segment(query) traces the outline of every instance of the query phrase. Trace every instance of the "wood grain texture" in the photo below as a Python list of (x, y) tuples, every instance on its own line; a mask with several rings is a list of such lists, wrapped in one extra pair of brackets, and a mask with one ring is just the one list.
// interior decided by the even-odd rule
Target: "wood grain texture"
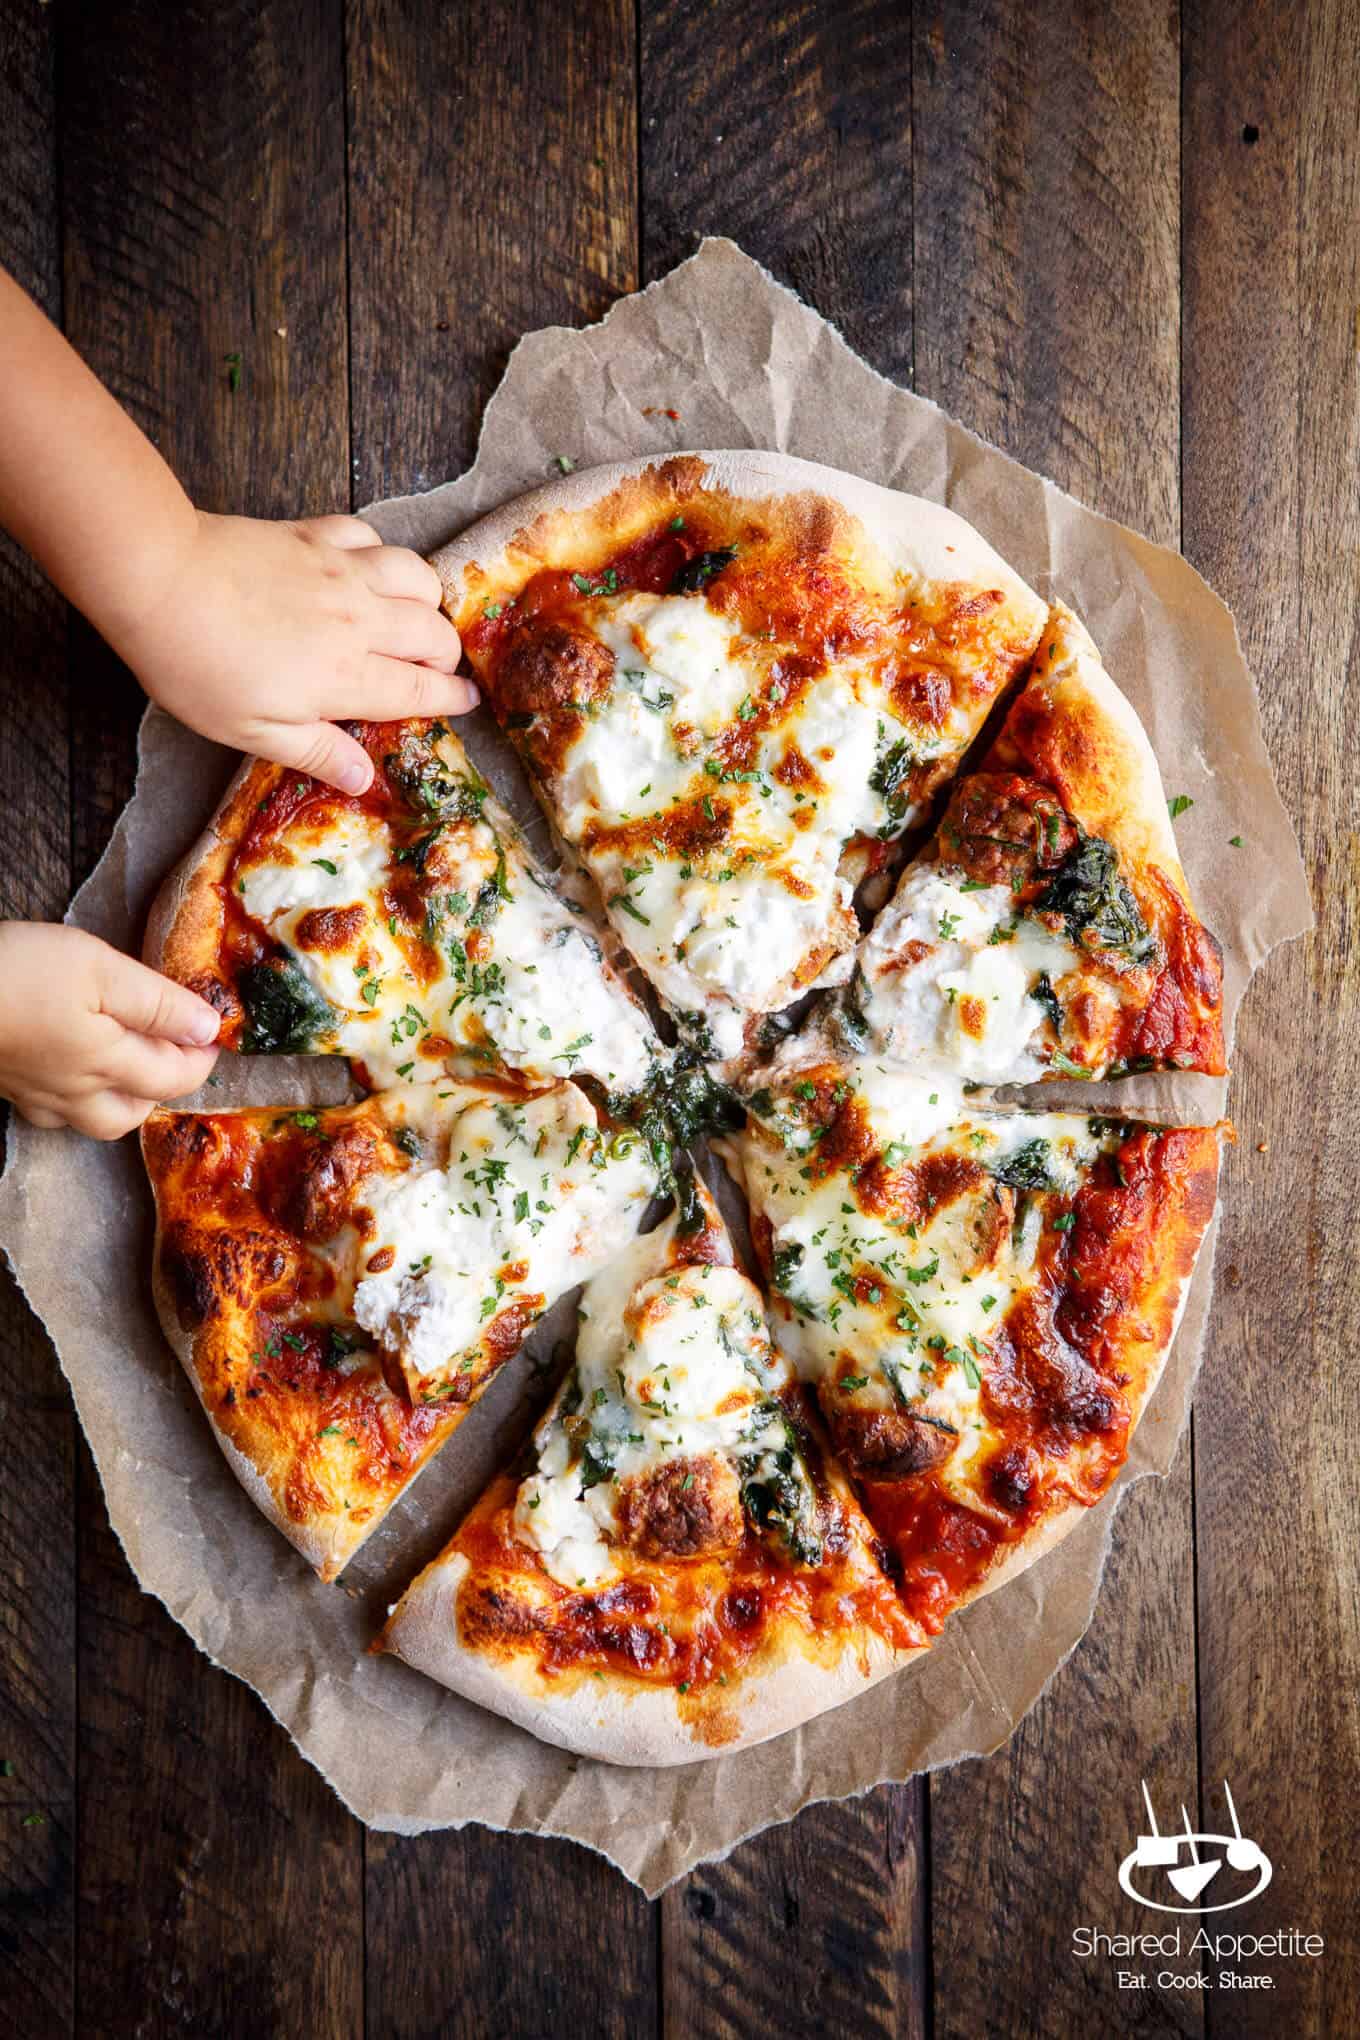
[(442, 2040), (480, 2040), (486, 2035), (600, 2036), (600, 2040), (640, 2040), (655, 2029), (657, 1992), (655, 1909), (605, 1861), (569, 1843), (494, 1834), (471, 1828), (408, 1839), (373, 1833), (368, 1838), (367, 1946), (367, 2040), (409, 2040), (438, 2034)]
[(1234, 1111), (1243, 1138), (1228, 1170), (1217, 1344), (1222, 1362), (1204, 1375), (1195, 1417), (1202, 1769), (1207, 1826), (1222, 1826), (1226, 1777), (1244, 1821), (1275, 1861), (1273, 1888), (1250, 1917), (1268, 1927), (1292, 1922), (1327, 1939), (1323, 1959), (1269, 1963), (1277, 1985), (1269, 1996), (1210, 1999), (1211, 2034), (1337, 2033), (1353, 2026), (1360, 1979), (1354, 1888), (1360, 1673), (1360, 1414), (1350, 1357), (1360, 1281), (1345, 1185), (1360, 1159), (1354, 1101), (1360, 1076), (1360, 981), (1353, 933), (1360, 897), (1357, 609), (1360, 605), (1360, 518), (1354, 490), (1360, 431), (1356, 367), (1360, 330), (1360, 163), (1352, 114), (1360, 87), (1360, 14), (1352, 4), (1299, 8), (1286, 35), (1272, 9), (1189, 5), (1185, 17), (1185, 161), (1184, 502), (1186, 551), (1235, 608), (1259, 683), (1268, 742), (1313, 875), (1318, 932), (1277, 958), (1247, 1000), (1237, 1036)]
[(432, 7), (413, 0), (349, 0), (347, 37), (350, 108), (349, 186), (355, 502), (436, 486), (471, 463), (482, 410), (519, 338), (541, 325), (596, 320), (637, 281), (635, 32), (631, 0), (565, 0), (546, 12), (530, 0), (492, 0), (476, 7)]
[[(932, 7), (918, 17), (915, 71), (916, 275), (931, 282), (916, 295), (917, 386), (972, 427), (1093, 504), (1170, 544), (1178, 541), (1178, 43), (1176, 14), (1155, 0), (1123, 6), (994, 3)], [(1139, 1806), (1140, 1777), (1172, 1804), (1197, 1802), (1190, 1451), (1183, 1449), (1171, 1478), (1142, 1484), (1121, 1511), (1100, 1601), (1089, 1634), (1010, 1744), (984, 1765), (966, 1766), (931, 1781), (932, 1905), (937, 2034), (1021, 2036), (1103, 2028), (1128, 2033), (1197, 2032), (1201, 2015), (1195, 1996), (1168, 1991), (1119, 1996), (1113, 1966), (1073, 1958), (1071, 1931), (1084, 1922), (1134, 1929), (1140, 1922), (1114, 1881)]]
[(765, 2033), (882, 2035), (907, 2040), (929, 2031), (926, 1985), (929, 1953), (921, 1839), (922, 1782), (817, 1808), (739, 1848), (726, 1861), (702, 1868), (670, 1889), (661, 1899), (663, 2032), (672, 2040), (700, 2034), (722, 2040)]
[[(882, 372), (908, 378), (913, 352), (911, 240), (911, 24), (908, 10), (879, 5), (743, 7), (727, 1), (699, 10), (675, 0), (642, 0), (640, 45), (643, 272), (648, 281), (689, 253), (702, 233), (726, 233), (811, 300)], [(666, 2033), (742, 2034), (773, 2029), (789, 2035), (841, 2030), (908, 2034), (925, 2029), (926, 1955), (922, 1902), (924, 1788), (918, 1783), (839, 1806), (817, 1807), (740, 1847), (728, 1861), (685, 1878), (662, 1900), (663, 2010)]]
[(879, 0), (854, 0), (832, 7), (819, 0), (756, 8), (730, 0), (695, 8), (682, 0), (640, 0), (644, 281), (651, 281), (691, 253), (703, 234), (727, 234), (805, 297), (884, 373), (909, 381), (912, 367), (911, 10)]
[[(0, 1270), (0, 1771), (0, 1961), (6, 2009), (0, 2020), (16, 2040), (51, 2040), (72, 2030), (74, 1973), (75, 1655), (74, 1416), (53, 1350), (6, 1269)], [(48, 918), (60, 913), (69, 886), (68, 755), (65, 607), (15, 545), (0, 533), (0, 917)], [(11, 9), (0, 20), (0, 130), (4, 135), (4, 176), (0, 180), (0, 261), (52, 316), (60, 317), (60, 250), (55, 151), (55, 55), (51, 17), (36, 9)]]
[[(511, 345), (528, 329), (596, 318), (637, 280), (635, 57), (632, 9), (621, 0), (576, 0), (551, 12), (513, 4), (446, 10), (353, 0), (347, 29), (355, 500), (438, 484), (471, 460), (481, 410)], [(587, 1852), (562, 1844), (529, 1843), (472, 1829), (405, 1840), (367, 1838), (366, 1942), (369, 2035), (517, 2033), (647, 2034), (657, 1999), (654, 1911), (637, 1891)]]
[[(329, 4), (159, 7), (143, 0), (115, 7), (72, 5), (61, 10), (61, 149), (68, 329), (74, 342), (157, 442), (200, 504), (266, 514), (344, 503), (347, 467), (341, 19)], [(211, 1668), (164, 1611), (137, 1588), (109, 1527), (89, 1457), (81, 1477), (77, 2022), (79, 2032), (357, 2034), (362, 2024), (361, 1938), (334, 1928), (362, 1917), (360, 1830), (245, 1688)], [(76, 649), (75, 835), (81, 863), (96, 854), (130, 785), (131, 738), (141, 703), (130, 681), (83, 637)], [(226, 356), (241, 354), (239, 388), (233, 389)]]

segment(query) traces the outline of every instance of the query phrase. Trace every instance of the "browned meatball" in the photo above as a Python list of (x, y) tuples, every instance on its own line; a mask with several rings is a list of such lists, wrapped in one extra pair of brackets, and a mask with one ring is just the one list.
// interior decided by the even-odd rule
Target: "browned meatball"
[(335, 1138), (311, 1143), (303, 1168), (287, 1195), (283, 1221), (303, 1240), (322, 1241), (334, 1237), (349, 1216), (354, 1189), (373, 1159), (374, 1148), (372, 1134), (360, 1125), (344, 1128)]
[(645, 1559), (724, 1555), (738, 1549), (746, 1529), (737, 1478), (725, 1459), (686, 1456), (670, 1460), (654, 1471), (632, 1476), (621, 1484), (617, 1502), (621, 1540)]
[(613, 686), (615, 660), (609, 648), (586, 632), (558, 623), (549, 623), (514, 641), (493, 685), (497, 705), (503, 713), (532, 715), (571, 705), (585, 704), (604, 697)]
[(1078, 828), (1048, 787), (1016, 774), (980, 772), (958, 783), (939, 831), (943, 858), (962, 867), (968, 876), (981, 883), (1022, 885), (1060, 865), (1078, 842)]
[(854, 1399), (829, 1401), (827, 1415), (838, 1449), (855, 1473), (869, 1479), (895, 1480), (931, 1470), (948, 1458), (958, 1440), (954, 1432), (900, 1410), (859, 1406)]

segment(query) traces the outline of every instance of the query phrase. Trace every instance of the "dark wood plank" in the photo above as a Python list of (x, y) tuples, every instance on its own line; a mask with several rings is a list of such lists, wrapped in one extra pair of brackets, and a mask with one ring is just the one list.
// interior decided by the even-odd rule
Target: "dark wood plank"
[[(61, 147), (68, 330), (74, 342), (159, 444), (199, 503), (268, 515), (343, 504), (347, 481), (342, 21), (332, 4), (157, 7), (144, 0), (114, 8), (78, 4), (61, 10)], [(139, 1593), (107, 1522), (92, 1465), (82, 1454), (79, 1666), (78, 2009), (81, 2032), (160, 2031), (356, 2034), (362, 2022), (360, 1830), (244, 1688), (211, 1668), (158, 1605)], [(129, 786), (137, 691), (83, 636), (76, 647), (75, 819), (80, 863), (95, 855)], [(224, 357), (241, 353), (240, 389), (232, 390)]]
[[(637, 281), (634, 12), (626, 0), (571, 0), (551, 13), (503, 0), (470, 11), (352, 0), (348, 33), (355, 500), (438, 484), (472, 459), (481, 410), (519, 336), (546, 323), (594, 320)], [(467, 1830), (406, 1840), (368, 1836), (367, 1917), (368, 2023), (373, 2040), (390, 2035), (599, 2032), (644, 2036), (656, 2022), (656, 1937), (652, 1909), (618, 1874), (582, 1850)]]
[(413, 0), (348, 0), (353, 445), (355, 502), (434, 486), (456, 475), (473, 457), (482, 410), (521, 335), (549, 323), (583, 324), (598, 318), (637, 281), (635, 33), (631, 0), (564, 0), (546, 13), (531, 0), (496, 0), (474, 7), (431, 8)]
[(643, 274), (648, 282), (691, 253), (703, 233), (728, 234), (810, 302), (884, 373), (909, 382), (912, 368), (911, 11), (888, 0), (850, 0), (832, 7), (819, 0), (755, 8), (730, 0), (697, 8), (680, 0), (641, 0)]
[(1354, 487), (1360, 423), (1354, 370), (1360, 285), (1354, 108), (1360, 87), (1360, 15), (1352, 4), (1299, 8), (1286, 35), (1274, 9), (1186, 6), (1183, 160), (1185, 166), (1184, 491), (1186, 550), (1235, 609), (1260, 686), (1268, 740), (1314, 883), (1319, 930), (1275, 960), (1248, 1000), (1237, 1034), (1234, 1110), (1242, 1141), (1228, 1167), (1216, 1357), (1199, 1390), (1195, 1425), (1202, 1766), (1208, 1827), (1223, 1826), (1225, 1777), (1245, 1823), (1275, 1863), (1269, 1896), (1238, 1918), (1267, 1927), (1290, 1923), (1326, 1937), (1324, 1957), (1249, 1964), (1274, 1976), (1271, 1992), (1210, 2000), (1210, 2031), (1235, 2036), (1339, 2032), (1352, 2025), (1360, 1978), (1354, 1891), (1360, 1617), (1354, 1552), (1360, 1547), (1360, 1423), (1349, 1362), (1360, 1289), (1349, 1200), (1336, 1194), (1360, 1160), (1353, 1103), (1360, 1065), (1353, 911), (1356, 724), (1360, 703), (1354, 620), (1360, 599), (1360, 525)]
[(473, 1827), (409, 1838), (373, 1833), (367, 1837), (368, 2040), (409, 2040), (436, 2035), (442, 2040), (481, 2040), (490, 2033), (520, 2036), (599, 2035), (601, 2040), (635, 2040), (655, 2029), (657, 1988), (652, 1910), (638, 1892), (602, 1859), (570, 1843), (494, 1834)]
[[(52, 1348), (4, 1269), (0, 1275), (0, 1620), (6, 1642), (0, 1661), (0, 1959), (8, 2028), (23, 2040), (42, 2040), (72, 2030), (74, 1999), (74, 1890), (71, 1840), (75, 1807), (75, 1674), (74, 1417)], [(59, 914), (70, 884), (65, 606), (17, 548), (0, 536), (0, 917), (45, 918)], [(55, 55), (51, 16), (24, 8), (0, 18), (0, 129), (5, 133), (5, 177), (0, 183), (0, 260), (54, 317), (60, 317), (60, 271), (54, 111)]]
[[(917, 277), (917, 386), (973, 427), (1097, 506), (1172, 544), (1178, 535), (1178, 43), (1176, 13), (1157, 0), (1126, 5), (973, 3), (924, 10), (918, 20), (915, 72)], [(1120, 1997), (1113, 1965), (1075, 1960), (1070, 1937), (1079, 1924), (1123, 1921), (1114, 1875), (1137, 1811), (1141, 1776), (1172, 1804), (1197, 1802), (1190, 1454), (1184, 1449), (1172, 1479), (1139, 1487), (1120, 1515), (1102, 1597), (1088, 1637), (1011, 1743), (984, 1765), (967, 1766), (931, 1781), (932, 1903), (937, 2033), (1021, 2035), (1103, 2029), (1134, 2033), (1197, 2030), (1201, 2015), (1193, 1995), (1155, 1991)]]
[[(829, 317), (881, 371), (909, 380), (912, 360), (911, 24), (909, 10), (880, 4), (790, 5), (755, 11), (729, 0), (700, 10), (677, 0), (642, 0), (641, 17), (643, 268), (648, 281), (691, 252), (701, 233), (727, 233)], [(785, 2033), (843, 2030), (907, 2034), (924, 2030), (926, 1949), (922, 1900), (924, 1790), (916, 1784), (843, 1805), (817, 1808), (743, 1846), (726, 1862), (695, 1873), (662, 1899), (663, 2005), (667, 2032), (745, 2033), (773, 2026)]]
[(767, 2033), (882, 2035), (904, 2040), (929, 2031), (926, 1991), (929, 1951), (921, 1837), (924, 1786), (918, 1782), (881, 1790), (864, 1799), (815, 1808), (745, 1845), (724, 1862), (699, 1869), (662, 1895), (663, 2031), (674, 2040), (699, 2033), (724, 2039)]

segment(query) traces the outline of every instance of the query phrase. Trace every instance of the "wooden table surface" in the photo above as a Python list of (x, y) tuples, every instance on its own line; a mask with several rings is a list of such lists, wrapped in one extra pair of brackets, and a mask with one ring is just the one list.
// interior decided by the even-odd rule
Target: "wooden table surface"
[[(1319, 931), (1281, 954), (1249, 995), (1238, 1037), (1219, 1296), (1192, 1432), (1169, 1481), (1142, 1483), (1124, 1509), (1092, 1630), (1008, 1747), (987, 1761), (801, 1815), (648, 1901), (603, 1862), (572, 1846), (469, 1830), (409, 1840), (364, 1832), (243, 1686), (212, 1668), (128, 1571), (50, 1346), (10, 1284), (1, 1300), (0, 1545), (0, 2031), (21, 2036), (628, 2034), (1338, 2034), (1357, 2031), (1359, 1265), (1353, 1248), (1360, 1015), (1357, 584), (1360, 580), (1360, 19), (1346, 0), (1121, 0), (752, 6), (748, 0), (341, 1), (6, 0), (0, 11), (0, 257), (45, 304), (207, 507), (282, 516), (433, 485), (471, 460), (481, 409), (519, 335), (550, 321), (584, 322), (691, 251), (702, 231), (729, 233), (837, 324), (865, 357), (1099, 508), (1184, 551), (1234, 606), (1261, 689), (1267, 736), (1314, 884)], [(99, 854), (132, 783), (138, 689), (13, 549), (0, 550), (0, 909), (56, 917)], [(1325, 1935), (1323, 1957), (1271, 1962), (1274, 1990), (1245, 1997), (1173, 1983), (1120, 1993), (1114, 1963), (1074, 1955), (1073, 1930), (1163, 1927), (1116, 1892), (1145, 1776), (1159, 1805), (1221, 1818), (1223, 1777), (1276, 1868), (1269, 1897), (1228, 1921)]]

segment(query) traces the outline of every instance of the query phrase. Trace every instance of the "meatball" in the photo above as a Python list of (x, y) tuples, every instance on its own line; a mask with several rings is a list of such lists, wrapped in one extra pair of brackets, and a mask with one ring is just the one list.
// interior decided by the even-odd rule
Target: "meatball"
[(956, 788), (940, 828), (943, 857), (958, 863), (972, 879), (984, 884), (1023, 885), (1061, 865), (1079, 841), (1078, 827), (1050, 790), (1038, 782), (1010, 773), (980, 772), (962, 781)]
[(621, 1484), (617, 1505), (621, 1540), (645, 1559), (721, 1556), (735, 1551), (744, 1537), (745, 1525), (738, 1480), (731, 1466), (722, 1458), (682, 1456), (668, 1461), (654, 1471), (633, 1475)]
[(834, 1437), (841, 1454), (856, 1474), (869, 1479), (895, 1480), (931, 1470), (949, 1457), (958, 1441), (955, 1431), (899, 1410), (859, 1406), (854, 1399), (834, 1401), (827, 1413)]
[(494, 689), (498, 707), (503, 713), (532, 715), (574, 705), (587, 704), (607, 695), (613, 686), (615, 660), (609, 648), (587, 632), (559, 623), (550, 623), (518, 638), (512, 645), (497, 676)]

